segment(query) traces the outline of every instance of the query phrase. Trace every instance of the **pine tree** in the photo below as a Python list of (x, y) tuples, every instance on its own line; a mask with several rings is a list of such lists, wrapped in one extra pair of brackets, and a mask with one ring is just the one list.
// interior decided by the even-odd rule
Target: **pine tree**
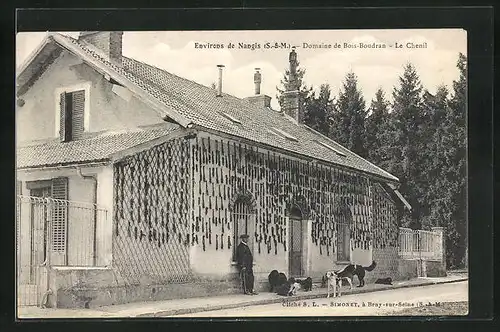
[(358, 88), (357, 76), (352, 72), (347, 74), (341, 90), (338, 97), (335, 111), (333, 115), (333, 123), (330, 135), (332, 138), (350, 150), (363, 157), (366, 157), (366, 150), (364, 146), (364, 124), (366, 115), (365, 102), (361, 92)]
[(306, 103), (306, 108), (304, 114), (304, 123), (310, 127), (321, 133), (325, 135), (329, 135), (329, 119), (333, 112), (333, 99), (331, 96), (331, 92), (329, 84), (322, 84), (320, 87), (319, 95), (313, 94), (308, 97), (309, 99)]
[(424, 203), (422, 207), (421, 216), (422, 228), (428, 228), (434, 226), (443, 226), (443, 219), (435, 207), (439, 205), (445, 195), (444, 190), (446, 186), (441, 175), (442, 171), (445, 166), (443, 156), (443, 150), (442, 141), (446, 131), (445, 124), (445, 120), (450, 110), (448, 103), (448, 89), (443, 85), (439, 86), (435, 95), (433, 95), (426, 90), (423, 95), (423, 105), (422, 109), (423, 123), (421, 131), (422, 140), (426, 143), (426, 157), (423, 162), (425, 171), (422, 177), (422, 187), (426, 188), (422, 195)]
[(422, 165), (422, 161), (425, 156), (421, 156), (423, 145), (421, 141), (421, 134), (422, 116), (421, 112), (422, 106), (422, 86), (418, 75), (415, 68), (412, 64), (407, 64), (404, 68), (404, 73), (399, 79), (400, 84), (398, 88), (394, 88), (393, 93), (393, 140), (391, 143), (391, 160), (389, 170), (399, 178), (401, 183), (400, 190), (413, 207), (411, 216), (406, 216), (404, 221), (405, 225), (414, 228), (420, 228), (420, 215), (423, 198), (421, 197), (422, 189), (419, 185), (423, 170)]
[(389, 124), (390, 118), (389, 109), (389, 105), (385, 97), (384, 92), (380, 87), (376, 93), (375, 97), (372, 101), (370, 107), (370, 113), (365, 122), (365, 145), (367, 152), (367, 159), (384, 170), (388, 166), (388, 162), (390, 159), (389, 151), (387, 147), (388, 143), (390, 140), (390, 129)]

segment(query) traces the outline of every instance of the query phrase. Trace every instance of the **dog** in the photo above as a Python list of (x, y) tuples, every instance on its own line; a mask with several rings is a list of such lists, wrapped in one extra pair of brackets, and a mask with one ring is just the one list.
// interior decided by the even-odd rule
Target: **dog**
[(388, 277), (386, 278), (380, 278), (375, 281), (375, 284), (381, 284), (392, 285), (392, 278)]
[(291, 278), (284, 283), (276, 287), (276, 293), (281, 296), (290, 296), (291, 288), (293, 283), (295, 283), (296, 282), (292, 279), (294, 278)]
[(277, 288), (287, 282), (287, 278), (285, 274), (284, 273), (280, 273), (276, 270), (272, 270), (268, 276), (268, 279), (270, 288), (270, 292), (276, 292)]
[(272, 270), (268, 276), (268, 279), (270, 288), (270, 292), (275, 292), (278, 286), (283, 285), (287, 280), (286, 276), (284, 273), (280, 273), (276, 270)]
[(272, 270), (268, 276), (268, 280), (270, 288), (269, 292), (273, 292), (275, 288), (277, 285), (279, 273), (277, 270)]
[(302, 288), (301, 287), (300, 283), (296, 282), (296, 280), (292, 277), (291, 277), (283, 284), (277, 287), (277, 294), (283, 296), (291, 296), (296, 295), (297, 291)]
[(355, 275), (358, 277), (359, 283), (358, 287), (362, 287), (365, 285), (364, 278), (366, 273), (365, 271), (371, 272), (376, 266), (376, 262), (374, 260), (371, 265), (367, 267), (363, 267), (362, 265), (354, 264), (350, 264), (339, 270), (335, 272), (340, 280), (344, 279), (347, 280), (350, 285), (350, 289), (352, 289), (352, 280)]
[(303, 290), (306, 291), (311, 291), (312, 289), (312, 278), (310, 277), (305, 278), (307, 279), (296, 279), (296, 282), (298, 282)]
[(333, 292), (333, 297), (336, 297), (341, 295), (340, 290), (341, 280), (338, 276), (336, 271), (327, 271), (325, 275), (322, 280), (323, 283), (323, 281), (327, 284), (328, 288), (327, 298), (329, 298), (331, 293), (331, 288)]

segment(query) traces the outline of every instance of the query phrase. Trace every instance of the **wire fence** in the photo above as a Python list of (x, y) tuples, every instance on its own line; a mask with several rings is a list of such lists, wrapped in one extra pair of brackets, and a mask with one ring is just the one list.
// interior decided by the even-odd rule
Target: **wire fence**
[(189, 144), (183, 139), (176, 139), (125, 159), (115, 165), (114, 180), (113, 243), (113, 265), (120, 274), (126, 284), (147, 284), (186, 283), (193, 279), (189, 260), (189, 247), (199, 240), (194, 235), (194, 230), (189, 222), (190, 203), (189, 170), (187, 163), (189, 159)]

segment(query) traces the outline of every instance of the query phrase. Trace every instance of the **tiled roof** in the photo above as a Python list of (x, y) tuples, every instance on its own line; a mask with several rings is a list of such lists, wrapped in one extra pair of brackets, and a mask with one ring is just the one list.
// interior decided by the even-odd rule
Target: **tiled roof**
[[(198, 125), (226, 133), (312, 157), (318, 159), (353, 168), (397, 181), (397, 178), (377, 167), (335, 142), (316, 132), (304, 125), (299, 125), (286, 118), (282, 113), (263, 107), (257, 107), (245, 100), (226, 94), (221, 97), (217, 97), (213, 89), (183, 78), (133, 59), (124, 57), (122, 61), (125, 68), (155, 87), (165, 91), (165, 96), (171, 96), (170, 101), (180, 113)], [(292, 141), (269, 132), (272, 127), (278, 128), (291, 134), (298, 139), (298, 142)], [(345, 157), (341, 156), (316, 141), (327, 144), (344, 153)], [(236, 124), (222, 114), (226, 113), (240, 120), (241, 124)]]
[(40, 141), (35, 141), (19, 145), (17, 149), (17, 168), (31, 168), (47, 166), (53, 166), (103, 161), (108, 161), (110, 157), (117, 153), (164, 136), (180, 129), (179, 125), (168, 123), (162, 123), (158, 125), (145, 126), (127, 130), (115, 131), (108, 131), (89, 134), (82, 139), (63, 143), (58, 138)]
[[(94, 48), (75, 39), (58, 34), (57, 38), (69, 43), (84, 56), (89, 57), (98, 62), (105, 68), (115, 71), (147, 93), (151, 97), (163, 104), (167, 108), (174, 111), (173, 118), (180, 118), (195, 125), (208, 129), (243, 138), (270, 146), (361, 171), (394, 181), (399, 181), (396, 177), (365, 160), (337, 143), (305, 126), (294, 123), (281, 113), (265, 107), (258, 107), (245, 100), (223, 93), (223, 97), (217, 97), (213, 89), (189, 80), (177, 76), (165, 71), (130, 58), (123, 57), (123, 65), (119, 66), (108, 61), (102, 56)], [(269, 131), (273, 127), (294, 135), (298, 141), (293, 141)], [(233, 123), (224, 113), (237, 119), (242, 123)], [(330, 149), (323, 144), (331, 145), (335, 149)], [(339, 150), (344, 156), (340, 155), (333, 150)]]

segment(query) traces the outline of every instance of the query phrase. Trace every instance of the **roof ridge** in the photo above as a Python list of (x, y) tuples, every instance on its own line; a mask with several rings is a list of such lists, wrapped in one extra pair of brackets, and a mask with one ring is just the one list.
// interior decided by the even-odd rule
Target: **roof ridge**
[[(148, 63), (137, 59), (136, 58), (124, 56), (122, 54), (122, 58), (123, 58), (137, 62), (147, 66), (153, 69), (156, 69), (160, 71), (173, 76), (184, 81), (189, 82), (193, 84), (204, 88), (209, 90), (213, 89), (210, 87), (193, 80), (180, 76), (171, 72), (167, 70)], [(241, 98), (237, 96), (230, 94), (226, 92), (222, 92), (222, 95), (228, 96), (232, 98), (234, 98), (255, 107), (256, 105), (252, 103), (246, 99), (248, 97)], [(272, 107), (271, 110), (273, 110)]]
[[(172, 117), (182, 128), (193, 124), (209, 130), (247, 139), (289, 152), (296, 153), (319, 160), (324, 160), (330, 164), (343, 166), (378, 176), (390, 181), (398, 181), (396, 177), (353, 152), (326, 136), (303, 124), (295, 123), (289, 120), (286, 114), (261, 105), (252, 103), (246, 98), (241, 98), (227, 93), (223, 93), (224, 98), (217, 98), (213, 88), (175, 74), (151, 64), (129, 57), (122, 55), (122, 65), (117, 65), (104, 58), (90, 45), (81, 42), (73, 37), (54, 32), (52, 38), (63, 48), (74, 53), (99, 71), (109, 74), (134, 92), (141, 96), (159, 111), (159, 115)], [(269, 137), (266, 133), (270, 127), (275, 127), (297, 136), (299, 142), (293, 142)], [(349, 160), (340, 160), (336, 153), (317, 144), (318, 140), (325, 140), (350, 156)], [(226, 112), (241, 121), (242, 125), (236, 126), (219, 112)], [(159, 127), (153, 124), (151, 131)], [(169, 130), (169, 126), (164, 126), (165, 130)]]
[[(137, 58), (127, 57), (122, 55), (122, 59), (123, 58), (137, 62), (152, 68), (152, 69), (156, 69), (167, 74), (174, 76), (185, 81), (187, 81), (195, 84), (196, 85), (209, 89), (212, 89), (208, 86), (204, 85), (200, 83), (178, 75), (164, 69), (140, 60), (136, 59)], [(224, 93), (222, 93), (228, 95), (230, 94)]]

